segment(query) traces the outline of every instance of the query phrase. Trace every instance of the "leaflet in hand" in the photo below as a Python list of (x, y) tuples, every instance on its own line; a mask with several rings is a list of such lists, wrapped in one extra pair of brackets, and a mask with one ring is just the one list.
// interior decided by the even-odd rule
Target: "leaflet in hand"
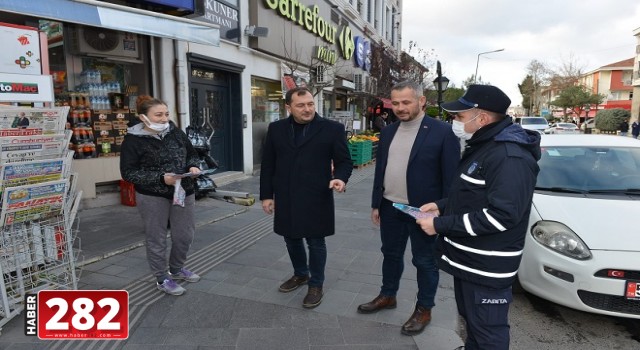
[(404, 204), (398, 203), (393, 203), (393, 207), (411, 216), (416, 219), (421, 219), (438, 216), (435, 213), (431, 212), (423, 212), (418, 208)]
[(189, 172), (181, 174), (167, 174), (179, 179), (187, 177), (195, 177), (201, 175), (208, 175), (212, 174), (217, 170), (211, 169), (207, 169), (194, 174)]

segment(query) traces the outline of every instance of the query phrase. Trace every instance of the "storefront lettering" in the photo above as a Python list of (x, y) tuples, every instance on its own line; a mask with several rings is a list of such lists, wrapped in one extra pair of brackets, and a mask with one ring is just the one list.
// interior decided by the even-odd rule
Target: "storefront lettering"
[(265, 5), (271, 9), (277, 11), (282, 16), (288, 18), (292, 21), (297, 23), (308, 31), (315, 34), (331, 44), (335, 44), (336, 40), (337, 27), (333, 26), (328, 22), (318, 15), (319, 11), (319, 7), (315, 5), (311, 8), (308, 7), (296, 0), (264, 0)]
[(38, 85), (36, 84), (21, 83), (5, 82), (0, 82), (0, 92), (11, 93), (19, 93), (38, 94)]
[(332, 50), (327, 47), (321, 46), (315, 48), (316, 52), (315, 57), (319, 60), (321, 61), (332, 65), (336, 63), (337, 59), (337, 54), (335, 50)]
[(238, 22), (238, 11), (230, 7), (220, 3), (214, 0), (206, 0), (205, 5), (206, 11), (206, 18), (214, 23), (226, 26), (232, 28), (233, 26), (232, 21)]

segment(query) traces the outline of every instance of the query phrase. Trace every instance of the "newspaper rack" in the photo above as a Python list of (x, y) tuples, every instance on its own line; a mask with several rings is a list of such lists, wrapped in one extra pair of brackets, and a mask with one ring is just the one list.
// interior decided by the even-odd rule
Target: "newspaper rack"
[[(71, 172), (72, 151), (68, 150), (70, 132), (63, 130), (69, 107), (33, 108), (7, 107), (0, 110), (0, 206), (0, 328), (23, 310), (25, 295), (45, 289), (77, 289), (78, 274), (75, 268), (79, 250), (73, 247), (77, 236), (76, 215), (79, 207), (82, 192), (76, 193), (77, 174)], [(30, 125), (26, 128), (2, 122), (6, 120), (11, 121), (24, 114), (30, 118)]]

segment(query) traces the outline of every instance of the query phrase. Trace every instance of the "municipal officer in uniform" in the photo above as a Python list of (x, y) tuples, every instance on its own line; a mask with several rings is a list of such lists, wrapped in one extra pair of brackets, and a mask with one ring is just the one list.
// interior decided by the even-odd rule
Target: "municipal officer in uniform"
[(506, 113), (511, 101), (499, 88), (488, 85), (471, 85), (465, 94), (458, 100), (443, 104), (443, 108), (454, 115), (453, 130), (456, 135), (467, 141), (457, 173), (447, 198), (423, 205), (420, 210), (433, 212), (439, 216), (417, 220), (421, 227), (428, 235), (438, 235), (437, 248), (440, 268), (454, 277), (454, 286), (458, 312), (466, 320), (467, 336), (465, 350), (485, 349), (500, 350), (509, 348), (510, 338), (509, 334), (508, 311), (512, 296), (511, 286), (515, 280), (523, 249), (536, 179), (539, 169), (536, 161), (540, 158), (540, 136), (537, 132), (522, 129), (519, 125), (513, 124)]

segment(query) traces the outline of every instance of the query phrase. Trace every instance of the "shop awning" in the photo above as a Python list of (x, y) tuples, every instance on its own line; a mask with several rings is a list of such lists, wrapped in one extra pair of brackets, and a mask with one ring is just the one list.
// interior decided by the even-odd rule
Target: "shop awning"
[(124, 6), (92, 0), (31, 0), (27, 1), (5, 0), (0, 0), (0, 11), (11, 12), (25, 15), (110, 29), (146, 35), (173, 39), (209, 45), (219, 46), (220, 37), (219, 26), (207, 23)]
[(383, 102), (383, 108), (391, 109), (392, 108), (392, 104), (390, 99), (386, 98), (379, 97), (377, 98)]

